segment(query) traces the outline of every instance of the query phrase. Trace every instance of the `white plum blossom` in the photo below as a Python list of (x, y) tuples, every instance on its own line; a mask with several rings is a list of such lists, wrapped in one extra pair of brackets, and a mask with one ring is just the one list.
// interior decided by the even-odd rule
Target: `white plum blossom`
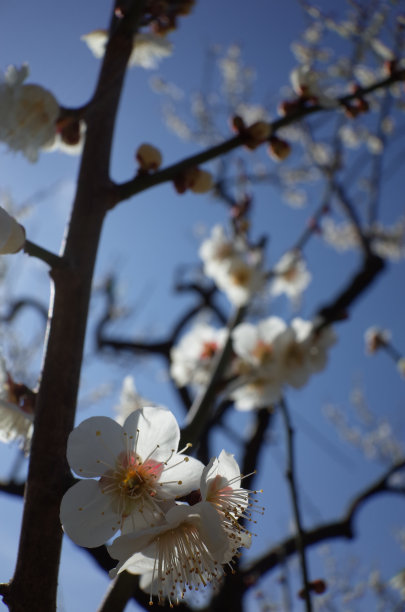
[(306, 384), (313, 373), (323, 370), (326, 366), (328, 354), (328, 350), (336, 341), (336, 337), (334, 331), (329, 326), (319, 331), (315, 331), (314, 324), (310, 321), (306, 321), (300, 318), (294, 318), (291, 323), (286, 333), (282, 338), (280, 359), (283, 372), (282, 374), (284, 382), (296, 388), (300, 388)]
[(373, 354), (379, 349), (386, 346), (390, 343), (391, 339), (391, 334), (390, 330), (386, 329), (379, 328), (378, 326), (371, 326), (366, 330), (364, 335), (365, 347), (366, 353)]
[(396, 589), (399, 593), (402, 599), (405, 600), (405, 569), (402, 569), (402, 570), (392, 577), (389, 582), (392, 588)]
[(230, 396), (235, 402), (235, 407), (240, 410), (250, 410), (254, 408), (269, 406), (278, 401), (281, 397), (283, 381), (279, 357), (279, 347), (283, 336), (286, 332), (287, 326), (283, 320), (277, 317), (269, 317), (256, 325), (249, 323), (242, 323), (235, 327), (232, 333), (233, 348), (237, 357), (234, 362), (233, 367), (234, 373), (239, 377), (229, 387)]
[(241, 488), (241, 476), (239, 467), (233, 455), (223, 450), (217, 458), (212, 458), (209, 463), (204, 469), (201, 478), (200, 489), (202, 500), (211, 503), (223, 520), (223, 526), (229, 537), (229, 554), (230, 560), (234, 557), (240, 547), (249, 548), (251, 543), (251, 534), (237, 522), (239, 518), (252, 519), (246, 512), (249, 505), (249, 495), (251, 491)]
[(233, 349), (236, 355), (233, 365), (233, 372), (238, 377), (228, 385), (226, 392), (235, 403), (235, 407), (240, 410), (248, 410), (269, 406), (280, 400), (285, 385), (299, 388), (305, 385), (312, 374), (321, 370), (326, 366), (328, 350), (335, 342), (336, 338), (332, 329), (327, 327), (317, 332), (312, 322), (294, 318), (289, 326), (279, 317), (270, 317), (256, 324), (244, 323), (237, 326), (232, 333)]
[[(171, 55), (173, 46), (164, 36), (149, 32), (137, 33), (134, 38), (133, 49), (129, 59), (129, 66), (139, 66), (148, 69), (153, 69), (157, 67), (160, 60)], [(82, 36), (81, 37), (96, 58), (100, 58), (104, 56), (106, 46), (108, 39), (108, 34), (106, 30), (98, 29)]]
[(294, 303), (298, 300), (311, 281), (311, 275), (307, 268), (306, 263), (298, 251), (287, 251), (273, 268), (274, 279), (271, 284), (270, 290), (272, 295), (276, 296), (285, 293)]
[(156, 405), (149, 400), (139, 395), (136, 389), (134, 379), (130, 376), (126, 376), (124, 379), (120, 396), (120, 400), (118, 405), (113, 408), (117, 414), (117, 415), (115, 420), (121, 425), (123, 425), (126, 419), (132, 412), (148, 406)]
[(23, 84), (29, 73), (28, 68), (25, 64), (19, 69), (11, 65), (5, 73), (4, 80), (0, 85), (0, 141), (5, 142), (12, 151), (21, 151), (32, 163), (38, 159), (40, 149), (48, 148), (53, 145), (56, 135), (56, 124), (60, 111), (59, 104), (51, 92), (38, 85), (32, 84)]
[(222, 348), (227, 337), (227, 333), (226, 329), (217, 329), (205, 323), (198, 323), (186, 334), (182, 337), (178, 345), (174, 346), (171, 351), (171, 365), (170, 372), (173, 379), (180, 388), (188, 384), (199, 385), (203, 385), (207, 383), (212, 371), (213, 359)]
[(215, 281), (218, 288), (222, 290), (233, 304), (240, 306), (247, 304), (254, 295), (262, 290), (266, 279), (262, 267), (262, 254), (260, 250), (249, 248), (241, 237), (236, 237), (232, 240), (227, 238), (222, 226), (215, 226), (210, 237), (202, 243), (199, 253), (204, 263), (204, 273)]
[(112, 578), (124, 570), (130, 573), (146, 575), (142, 585), (143, 590), (149, 588), (151, 605), (153, 602), (153, 595), (157, 596), (158, 602), (162, 604), (167, 600), (171, 606), (180, 602), (188, 590), (198, 590), (210, 583), (215, 584), (223, 575), (222, 563), (228, 562), (229, 538), (222, 525), (220, 516), (211, 503), (200, 502), (192, 506), (178, 505), (168, 510), (164, 522), (156, 527), (118, 537), (107, 549), (111, 557), (119, 561), (117, 567), (109, 573)]
[(125, 527), (125, 531), (155, 526), (164, 518), (167, 508), (174, 504), (175, 498), (181, 497), (198, 488), (203, 465), (197, 460), (177, 452), (180, 434), (176, 419), (170, 411), (159, 407), (144, 407), (130, 414), (122, 427), (112, 419), (105, 417), (94, 417), (87, 419), (71, 432), (68, 441), (67, 456), (70, 467), (79, 476), (83, 478), (66, 492), (62, 500), (60, 516), (64, 530), (74, 542), (82, 546), (93, 547), (101, 545)]
[(324, 89), (320, 85), (320, 75), (308, 64), (302, 64), (293, 70), (290, 75), (290, 81), (295, 93), (299, 96), (315, 99), (318, 104), (325, 108), (335, 108), (339, 103), (332, 97), (326, 94)]
[(208, 276), (215, 277), (217, 267), (230, 260), (238, 257), (238, 255), (243, 248), (240, 240), (232, 240), (227, 237), (223, 227), (219, 225), (217, 225), (212, 228), (211, 236), (202, 243), (199, 251), (199, 255), (203, 261), (204, 265), (204, 273)]
[(26, 452), (28, 452), (33, 432), (33, 411), (27, 407), (19, 405), (18, 399), (12, 391), (12, 382), (7, 373), (5, 361), (0, 355), (0, 442), (6, 443), (19, 441)]

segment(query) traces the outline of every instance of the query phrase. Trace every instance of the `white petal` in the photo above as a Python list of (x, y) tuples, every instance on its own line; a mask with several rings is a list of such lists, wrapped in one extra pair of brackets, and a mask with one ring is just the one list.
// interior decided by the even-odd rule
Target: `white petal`
[(118, 515), (112, 511), (109, 495), (102, 495), (98, 482), (93, 480), (84, 480), (77, 483), (66, 492), (62, 500), (60, 512), (60, 518), (64, 530), (71, 539), (78, 545), (91, 548), (102, 545), (120, 529), (120, 521)]
[(88, 477), (100, 476), (107, 470), (114, 467), (117, 456), (126, 449), (124, 442), (123, 431), (122, 427), (113, 420), (107, 417), (91, 417), (83, 422), (71, 432), (68, 440), (67, 451), (67, 458), (70, 466), (79, 476)]
[(158, 489), (159, 497), (181, 497), (200, 487), (200, 481), (204, 466), (199, 460), (188, 456), (185, 462), (185, 456), (181, 455), (175, 455), (171, 460), (167, 462), (167, 467), (162, 474), (161, 479), (162, 486)]
[(174, 416), (169, 410), (159, 407), (144, 407), (142, 410), (132, 413), (127, 419), (124, 424), (124, 430), (128, 436), (135, 436), (138, 430), (138, 435), (136, 445), (136, 452), (144, 462), (149, 456), (157, 461), (163, 461), (168, 459), (172, 450), (177, 451), (180, 436), (180, 429)]

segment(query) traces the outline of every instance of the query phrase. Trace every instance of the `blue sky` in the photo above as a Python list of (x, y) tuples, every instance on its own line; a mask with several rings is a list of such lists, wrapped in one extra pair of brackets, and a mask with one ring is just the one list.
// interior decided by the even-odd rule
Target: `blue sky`
[[(391, 264), (387, 272), (352, 309), (350, 321), (338, 326), (339, 341), (332, 350), (327, 371), (314, 377), (303, 391), (287, 394), (297, 432), (298, 473), (306, 526), (342, 515), (351, 497), (378, 476), (381, 468), (341, 441), (322, 413), (323, 405), (333, 402), (349, 412), (349, 399), (354, 383), (362, 383), (371, 409), (381, 418), (391, 419), (400, 439), (404, 438), (403, 383), (387, 355), (365, 358), (362, 334), (372, 323), (391, 328), (397, 348), (405, 347), (403, 320), (403, 263)], [(136, 335), (161, 337), (190, 300), (172, 293), (174, 269), (180, 263), (197, 264), (200, 238), (195, 229), (202, 225), (207, 229), (226, 220), (225, 209), (212, 198), (190, 194), (178, 196), (171, 185), (161, 185), (115, 208), (105, 223), (96, 273), (96, 282), (117, 269), (124, 302), (137, 305), (136, 316), (131, 316), (120, 331)], [(275, 3), (258, 0), (248, 2), (223, 0), (220, 11), (215, 0), (203, 0), (172, 35), (176, 53), (163, 62), (156, 73), (190, 93), (200, 88), (207, 50), (215, 42), (225, 47), (235, 42), (242, 46), (244, 62), (257, 70), (253, 101), (268, 104), (274, 117), (281, 87), (288, 84), (290, 70), (297, 64), (289, 46), (307, 23), (295, 0)], [(47, 0), (27, 2), (17, 1), (0, 5), (0, 67), (30, 63), (30, 81), (51, 89), (63, 106), (85, 103), (93, 91), (99, 65), (79, 36), (109, 23), (110, 1), (57, 3)], [(1, 147), (0, 189), (11, 193), (18, 207), (27, 201), (33, 205), (30, 216), (24, 219), (30, 239), (55, 252), (59, 251), (72, 200), (79, 158), (44, 152), (37, 164), (30, 164), (20, 155), (9, 154)], [(199, 150), (198, 144), (178, 140), (162, 123), (162, 99), (150, 90), (151, 72), (133, 68), (127, 76), (115, 137), (111, 173), (115, 181), (125, 181), (134, 174), (134, 152), (140, 142), (151, 142), (160, 147), (167, 165)], [(97, 414), (110, 414), (125, 374), (133, 374), (142, 394), (154, 401), (168, 405), (181, 420), (182, 414), (173, 391), (167, 386), (161, 366), (141, 359), (97, 360), (90, 336), (86, 349), (88, 364), (84, 370), (78, 420)], [(394, 529), (403, 525), (403, 501), (382, 496), (362, 510), (357, 522), (359, 538), (353, 545), (339, 546), (339, 563), (349, 555), (359, 556), (368, 567), (378, 565), (386, 579), (405, 565), (404, 552), (394, 543)], [(319, 189), (313, 187), (307, 207), (297, 210), (285, 205), (276, 189), (264, 185), (257, 188), (252, 227), (253, 236), (269, 233), (268, 261), (270, 266), (293, 244), (320, 200)], [(264, 489), (265, 518), (257, 527), (258, 535), (249, 554), (252, 558), (287, 534), (291, 514), (283, 476), (283, 433), (277, 420), (274, 434), (276, 442), (259, 471), (257, 486)], [(314, 279), (304, 297), (300, 314), (307, 319), (337, 292), (360, 262), (357, 253), (338, 254), (315, 237), (304, 251)], [(72, 612), (96, 609), (109, 582), (75, 546), (65, 540), (61, 576), (61, 610)], [(14, 565), (21, 503), (2, 496), (0, 571), (2, 581), (11, 576)], [(16, 276), (12, 295), (40, 295), (45, 304), (50, 293), (46, 267), (21, 255), (11, 261)], [(399, 180), (393, 181), (384, 193), (384, 219), (391, 224), (403, 210)], [(84, 402), (90, 391), (106, 380), (111, 381), (112, 393), (95, 405)], [(282, 298), (272, 305), (272, 314), (291, 318), (291, 307)], [(232, 414), (232, 426), (247, 432), (252, 416)], [(5, 475), (14, 459), (15, 449), (8, 447), (0, 449)], [(314, 578), (321, 569), (317, 553), (310, 553)], [(91, 312), (98, 313), (101, 304), (95, 298)], [(336, 2), (320, 2), (324, 8), (336, 8)], [(217, 445), (233, 443), (222, 436)], [(272, 594), (275, 583), (262, 587)]]

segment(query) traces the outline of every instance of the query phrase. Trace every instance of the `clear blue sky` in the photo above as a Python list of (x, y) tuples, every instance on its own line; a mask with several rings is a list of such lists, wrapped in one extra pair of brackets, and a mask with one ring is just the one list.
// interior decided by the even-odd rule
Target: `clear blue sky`
[[(298, 471), (306, 526), (342, 515), (352, 495), (377, 477), (380, 467), (363, 459), (361, 453), (340, 444), (338, 436), (322, 415), (322, 406), (331, 401), (347, 408), (353, 383), (362, 380), (370, 406), (379, 418), (388, 417), (404, 437), (403, 404), (404, 385), (388, 357), (379, 354), (372, 359), (364, 357), (363, 333), (372, 323), (391, 328), (397, 347), (405, 347), (403, 320), (403, 263), (391, 265), (387, 273), (352, 310), (350, 323), (338, 326), (339, 343), (333, 348), (327, 372), (314, 377), (302, 392), (292, 392), (287, 396), (299, 432), (297, 436)], [(196, 225), (202, 223), (208, 228), (226, 219), (223, 207), (212, 199), (191, 194), (177, 197), (171, 185), (163, 185), (119, 206), (108, 218), (104, 230), (95, 280), (118, 268), (126, 303), (137, 306), (137, 315), (128, 320), (127, 333), (160, 337), (188, 301), (172, 293), (173, 273), (177, 263), (198, 263)], [(241, 44), (245, 63), (254, 67), (258, 75), (252, 100), (268, 103), (274, 116), (280, 87), (288, 83), (290, 70), (297, 64), (289, 47), (306, 23), (295, 0), (273, 3), (260, 0), (245, 2), (203, 0), (172, 36), (176, 52), (155, 72), (190, 93), (200, 88), (207, 48), (214, 42), (226, 46), (234, 42)], [(109, 23), (110, 1), (56, 3), (49, 0), (30, 2), (17, 1), (0, 5), (0, 68), (24, 62), (30, 63), (30, 81), (48, 87), (63, 105), (80, 105), (90, 98), (99, 65), (79, 36)], [(37, 164), (30, 164), (21, 156), (1, 151), (0, 189), (10, 192), (18, 205), (32, 200), (34, 210), (26, 222), (28, 237), (49, 249), (58, 251), (68, 217), (79, 159), (58, 154), (43, 154)], [(160, 98), (152, 92), (148, 81), (153, 73), (135, 68), (128, 73), (116, 134), (111, 173), (116, 181), (126, 180), (134, 174), (133, 152), (140, 142), (149, 141), (161, 147), (165, 163), (171, 163), (199, 150), (198, 144), (181, 142), (163, 126)], [(181, 418), (174, 395), (164, 382), (160, 368), (139, 360), (97, 361), (91, 341), (87, 345), (88, 365), (84, 371), (78, 420), (94, 414), (111, 414), (124, 375), (133, 374), (143, 396), (167, 405)], [(357, 522), (359, 538), (353, 546), (340, 546), (339, 561), (350, 555), (361, 557), (368, 569), (378, 564), (386, 579), (405, 565), (405, 557), (393, 540), (393, 530), (403, 524), (404, 506), (400, 500), (381, 498), (362, 509)], [(267, 186), (258, 188), (253, 223), (253, 234), (270, 233), (269, 264), (274, 263), (294, 242), (321, 197), (315, 189), (306, 208), (296, 211), (284, 204), (276, 190)], [(260, 469), (257, 486), (264, 489), (265, 516), (257, 528), (259, 535), (250, 552), (251, 558), (286, 535), (291, 515), (283, 480), (283, 433), (276, 423), (276, 447)], [(65, 541), (61, 577), (61, 609), (65, 612), (95, 611), (109, 582), (77, 547)], [(314, 279), (305, 296), (300, 314), (309, 319), (319, 306), (330, 299), (356, 266), (357, 254), (338, 255), (315, 238), (305, 253)], [(21, 502), (2, 497), (0, 577), (4, 581), (13, 575)], [(11, 264), (17, 269), (14, 295), (39, 294), (46, 303), (49, 290), (46, 267), (21, 255)], [(96, 405), (89, 406), (83, 399), (103, 379), (112, 381), (113, 393)], [(393, 192), (387, 192), (386, 220), (392, 223), (403, 208), (403, 201)], [(6, 476), (14, 458), (15, 448), (0, 448), (0, 455)], [(292, 311), (282, 299), (274, 303), (272, 314), (289, 317)], [(233, 416), (233, 426), (242, 430), (250, 425), (251, 415)], [(310, 554), (314, 578), (321, 571), (317, 554)], [(334, 2), (322, 2), (323, 7), (333, 7)], [(97, 313), (99, 306), (95, 301), (93, 311)]]

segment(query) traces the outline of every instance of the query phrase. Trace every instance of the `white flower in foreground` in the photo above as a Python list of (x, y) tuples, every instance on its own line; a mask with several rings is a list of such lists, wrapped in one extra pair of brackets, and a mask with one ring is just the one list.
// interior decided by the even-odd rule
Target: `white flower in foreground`
[(188, 590), (198, 590), (210, 583), (215, 584), (223, 574), (222, 564), (228, 560), (229, 538), (222, 526), (219, 514), (210, 503), (200, 502), (193, 506), (177, 505), (166, 514), (166, 523), (135, 534), (126, 534), (116, 539), (108, 549), (109, 554), (115, 559), (119, 560), (117, 567), (109, 573), (113, 577), (124, 570), (134, 574), (148, 574), (142, 588), (149, 586), (151, 604), (153, 595), (158, 596), (158, 603), (163, 603), (167, 599), (170, 605), (174, 605), (182, 599)]
[(274, 279), (271, 284), (271, 294), (275, 296), (285, 293), (292, 301), (298, 300), (311, 281), (311, 275), (308, 270), (305, 263), (300, 254), (295, 251), (290, 251), (285, 253), (273, 269), (274, 275)]
[(182, 337), (178, 345), (172, 348), (171, 353), (171, 365), (170, 372), (173, 379), (179, 387), (189, 384), (203, 385), (208, 382), (212, 370), (213, 360), (217, 354), (222, 348), (225, 342), (227, 335), (226, 329), (217, 329), (205, 323), (199, 323), (192, 328), (187, 334)]
[(0, 207), (0, 254), (9, 254), (18, 252), (24, 247), (25, 241), (25, 230), (13, 217), (8, 214), (6, 210)]
[(124, 377), (124, 379), (120, 396), (120, 401), (118, 405), (113, 408), (117, 414), (117, 415), (115, 420), (121, 425), (123, 425), (128, 416), (134, 411), (139, 410), (147, 406), (154, 406), (155, 404), (149, 400), (139, 395), (136, 389), (134, 379), (130, 376)]
[(249, 505), (249, 495), (251, 491), (241, 488), (241, 476), (239, 467), (233, 455), (223, 450), (217, 458), (212, 458), (204, 470), (201, 479), (200, 488), (202, 500), (211, 503), (223, 520), (223, 526), (229, 537), (229, 553), (230, 559), (235, 555), (240, 547), (250, 547), (251, 541), (251, 534), (237, 522), (239, 518), (252, 519), (246, 511)]
[(20, 441), (24, 450), (28, 451), (33, 431), (33, 412), (26, 410), (18, 404), (18, 398), (13, 395), (12, 390), (12, 382), (8, 376), (4, 360), (1, 356), (0, 358), (0, 442), (7, 443), (15, 441)]
[[(137, 33), (134, 39), (133, 49), (129, 59), (129, 66), (140, 66), (147, 69), (157, 68), (158, 64), (160, 60), (171, 55), (173, 47), (171, 43), (163, 36), (152, 33)], [(104, 56), (106, 46), (108, 39), (108, 34), (106, 30), (98, 29), (82, 36), (81, 38), (87, 45), (90, 50), (96, 58), (100, 58)]]
[(198, 488), (203, 465), (197, 460), (176, 452), (181, 434), (176, 419), (170, 411), (159, 407), (145, 407), (130, 414), (122, 427), (109, 417), (93, 417), (84, 421), (72, 431), (68, 439), (67, 456), (70, 467), (77, 474), (86, 479), (77, 483), (67, 491), (62, 500), (60, 516), (64, 531), (80, 546), (93, 547), (103, 544), (125, 526), (125, 529), (136, 529), (156, 525), (163, 517), (168, 505), (173, 504), (176, 497), (181, 497)]
[(4, 82), (0, 84), (0, 140), (8, 144), (11, 150), (20, 151), (32, 162), (37, 161), (40, 149), (52, 146), (56, 135), (56, 124), (60, 111), (59, 104), (51, 92), (38, 85), (22, 83), (28, 75), (28, 67), (24, 66), (19, 70), (11, 65), (6, 71)]

